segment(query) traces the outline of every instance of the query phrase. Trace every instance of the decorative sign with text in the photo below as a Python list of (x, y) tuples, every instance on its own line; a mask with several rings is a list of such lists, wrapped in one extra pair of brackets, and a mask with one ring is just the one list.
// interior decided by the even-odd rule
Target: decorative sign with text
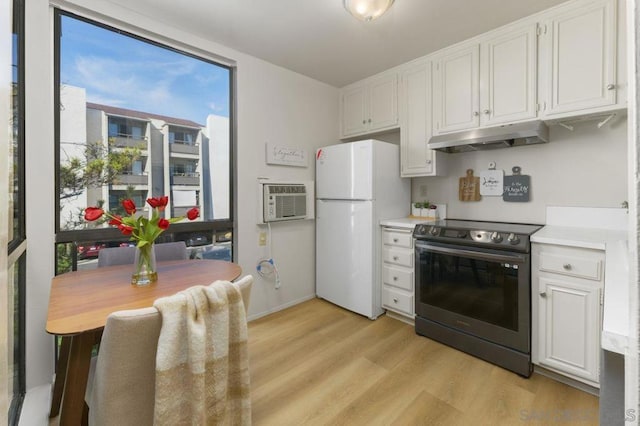
[(459, 178), (459, 201), (478, 201), (481, 199), (480, 190), (480, 186), (479, 177), (474, 176), (472, 168), (466, 171), (466, 176)]
[(270, 164), (290, 166), (301, 167), (307, 167), (307, 154), (306, 150), (301, 148), (280, 146), (268, 143), (266, 143), (266, 163)]
[(530, 176), (526, 175), (520, 175), (521, 168), (517, 166), (512, 168), (513, 176), (504, 176), (504, 184), (503, 201), (508, 202), (526, 202), (530, 201), (530, 191), (531, 189)]

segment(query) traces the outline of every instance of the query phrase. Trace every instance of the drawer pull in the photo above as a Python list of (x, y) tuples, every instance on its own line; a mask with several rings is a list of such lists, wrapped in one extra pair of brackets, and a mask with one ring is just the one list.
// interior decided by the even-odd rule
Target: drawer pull
[(572, 265), (568, 263), (564, 264), (563, 263), (563, 268), (568, 271), (572, 269)]
[(393, 298), (393, 302), (396, 303), (398, 303), (398, 299), (397, 298)]
[(393, 281), (397, 281), (398, 279), (397, 275), (396, 277), (395, 275), (393, 278)]
[(547, 296), (546, 292), (542, 292), (541, 294), (540, 292), (540, 296), (543, 298), (546, 298)]
[(396, 261), (400, 260), (399, 259), (399, 257), (397, 256), (393, 256), (393, 260)]
[(398, 238), (393, 238), (393, 242), (396, 243), (399, 241)]

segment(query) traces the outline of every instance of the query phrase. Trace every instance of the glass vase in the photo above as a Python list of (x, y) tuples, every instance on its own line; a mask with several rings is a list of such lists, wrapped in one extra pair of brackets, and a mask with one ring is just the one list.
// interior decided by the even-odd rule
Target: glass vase
[(134, 262), (134, 272), (132, 276), (131, 285), (144, 286), (149, 285), (157, 281), (158, 277), (157, 273), (155, 252), (154, 248), (154, 244), (146, 244), (141, 247), (136, 247)]

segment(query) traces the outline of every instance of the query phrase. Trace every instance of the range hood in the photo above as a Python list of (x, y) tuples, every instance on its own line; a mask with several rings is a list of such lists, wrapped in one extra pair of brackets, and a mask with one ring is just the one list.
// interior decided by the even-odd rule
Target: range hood
[(452, 133), (435, 136), (430, 139), (428, 143), (428, 148), (448, 153), (453, 153), (505, 148), (516, 146), (544, 143), (548, 141), (548, 127), (543, 121), (536, 121), (499, 126)]

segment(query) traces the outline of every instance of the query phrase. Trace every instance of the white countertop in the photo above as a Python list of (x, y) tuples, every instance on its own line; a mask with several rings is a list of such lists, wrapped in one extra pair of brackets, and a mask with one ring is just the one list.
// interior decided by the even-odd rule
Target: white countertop
[(405, 228), (413, 230), (415, 225), (434, 221), (435, 219), (429, 219), (421, 217), (404, 217), (406, 218), (389, 219), (385, 219), (380, 221), (380, 226), (386, 226), (400, 228)]
[(605, 273), (603, 319), (601, 342), (601, 347), (606, 350), (618, 353), (625, 354), (628, 346), (629, 320), (628, 292), (629, 288), (627, 237), (626, 231), (604, 229), (547, 225), (531, 236), (531, 242), (601, 250), (605, 251)]

